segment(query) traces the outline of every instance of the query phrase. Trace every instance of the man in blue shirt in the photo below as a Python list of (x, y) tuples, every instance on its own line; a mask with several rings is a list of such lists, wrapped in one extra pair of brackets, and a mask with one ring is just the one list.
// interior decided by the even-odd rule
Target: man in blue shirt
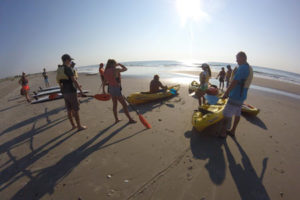
[[(241, 110), (243, 104), (247, 97), (248, 90), (250, 85), (253, 78), (253, 71), (251, 66), (247, 62), (247, 57), (245, 53), (241, 51), (236, 55), (236, 59), (239, 66), (234, 74), (232, 74), (233, 78), (228, 88), (224, 94), (223, 98), (229, 97), (228, 101), (224, 109), (223, 114), (225, 119), (224, 121), (222, 130), (220, 136), (222, 138), (226, 138), (227, 133), (228, 134), (233, 137), (235, 136), (235, 132), (238, 124), (240, 120)], [(233, 116), (235, 116), (233, 127), (229, 130), (227, 130), (227, 125)]]

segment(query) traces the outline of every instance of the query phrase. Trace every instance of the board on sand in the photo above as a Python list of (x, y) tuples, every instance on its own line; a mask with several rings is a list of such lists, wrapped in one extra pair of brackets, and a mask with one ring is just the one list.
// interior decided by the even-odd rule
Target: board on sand
[(58, 86), (54, 86), (46, 88), (39, 87), (39, 91), (37, 92), (43, 92), (53, 90), (60, 89), (60, 87)]
[(49, 95), (55, 93), (61, 93), (60, 87), (59, 89), (55, 89), (46, 91), (38, 92), (39, 93), (34, 93), (33, 97), (35, 98), (38, 97), (46, 95)]
[[(63, 94), (60, 92), (58, 93), (53, 93), (48, 95), (44, 97), (38, 98), (37, 99), (32, 101), (31, 104), (35, 104), (45, 102), (54, 100), (63, 98)], [(90, 91), (86, 90), (83, 90), (83, 93), (87, 93)], [(79, 92), (81, 91), (77, 91), (77, 94), (81, 93)]]

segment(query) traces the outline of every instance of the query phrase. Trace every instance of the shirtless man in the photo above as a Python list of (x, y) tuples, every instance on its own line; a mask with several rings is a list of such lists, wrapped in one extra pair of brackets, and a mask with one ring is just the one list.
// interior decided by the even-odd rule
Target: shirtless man
[[(161, 82), (159, 80), (160, 77), (157, 75), (156, 74), (150, 84), (150, 93), (154, 93), (162, 91), (167, 89), (167, 86), (163, 86)], [(160, 89), (161, 87), (161, 91)]]

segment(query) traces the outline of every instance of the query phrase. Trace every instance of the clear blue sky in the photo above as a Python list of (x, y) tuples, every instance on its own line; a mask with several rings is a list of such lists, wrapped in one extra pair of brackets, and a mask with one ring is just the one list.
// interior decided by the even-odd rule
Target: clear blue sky
[(66, 52), (75, 58), (78, 66), (94, 64), (105, 61), (109, 58), (114, 58), (119, 61), (156, 60), (186, 60), (235, 62), (235, 54), (242, 49), (248, 54), (249, 64), (286, 70), (300, 73), (299, 63), (300, 57), (300, 0), (253, 0), (249, 1), (233, 0), (105, 0), (0, 0), (0, 77), (19, 74), (23, 71), (30, 73), (40, 71), (44, 66), (53, 71), (60, 62), (60, 56)]

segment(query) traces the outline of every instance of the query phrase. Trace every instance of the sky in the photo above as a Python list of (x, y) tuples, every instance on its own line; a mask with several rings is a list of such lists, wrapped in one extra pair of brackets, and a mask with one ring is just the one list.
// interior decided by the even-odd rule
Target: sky
[(62, 54), (68, 53), (74, 58), (78, 66), (92, 65), (104, 62), (109, 58), (113, 58), (120, 62), (125, 61), (160, 60), (171, 60), (205, 62), (213, 61), (234, 63), (236, 53), (242, 50), (247, 53), (249, 63), (256, 66), (260, 66), (300, 73), (300, 68), (298, 64), (300, 60), (300, 0), (253, 0), (249, 1), (233, 0), (80, 0), (0, 0), (0, 78), (16, 75), (23, 72), (30, 73), (39, 72), (45, 67), (49, 70), (55, 70), (61, 62), (60, 58)]

